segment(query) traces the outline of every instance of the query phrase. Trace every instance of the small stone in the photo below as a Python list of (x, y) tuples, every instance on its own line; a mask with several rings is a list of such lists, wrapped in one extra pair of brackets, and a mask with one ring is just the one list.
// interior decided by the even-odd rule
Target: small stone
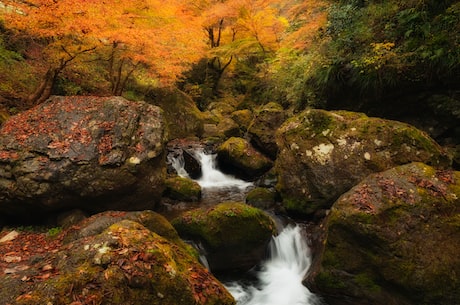
[(370, 160), (371, 158), (371, 156), (369, 152), (365, 152), (364, 154), (364, 158), (367, 160)]

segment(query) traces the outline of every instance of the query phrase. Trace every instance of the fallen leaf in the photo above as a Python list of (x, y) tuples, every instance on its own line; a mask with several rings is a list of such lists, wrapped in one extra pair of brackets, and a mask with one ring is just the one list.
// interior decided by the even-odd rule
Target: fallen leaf
[(21, 262), (22, 258), (19, 256), (5, 256), (4, 259), (5, 262), (10, 263), (16, 263)]
[(54, 269), (52, 265), (50, 264), (48, 264), (42, 267), (42, 271), (49, 271), (53, 269)]
[(14, 240), (18, 235), (19, 237), (19, 233), (17, 231), (13, 231), (9, 233), (2, 238), (0, 239), (0, 243), (3, 243)]

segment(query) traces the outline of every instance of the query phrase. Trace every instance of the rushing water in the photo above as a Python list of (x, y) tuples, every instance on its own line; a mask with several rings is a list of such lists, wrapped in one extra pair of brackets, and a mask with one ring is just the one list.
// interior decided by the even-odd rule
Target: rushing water
[[(216, 154), (207, 154), (201, 149), (197, 149), (191, 153), (200, 164), (202, 173), (201, 177), (195, 180), (202, 187), (202, 194), (201, 205), (213, 204), (217, 201), (244, 201), (246, 193), (253, 187), (253, 183), (245, 181), (223, 173), (217, 168), (216, 161)], [(173, 156), (171, 153), (168, 157), (168, 161), (175, 170), (179, 176), (190, 178), (189, 175), (184, 168), (185, 162), (182, 154)]]
[(298, 226), (288, 226), (277, 236), (273, 238), (270, 244), (269, 258), (261, 264), (261, 268), (256, 275), (257, 281), (254, 283), (246, 284), (243, 282), (231, 282), (226, 284), (227, 288), (237, 301), (237, 305), (308, 305), (319, 304), (318, 298), (307, 289), (301, 282), (308, 271), (310, 264), (310, 253), (309, 248), (302, 234), (302, 229)]
[[(230, 293), (234, 296), (238, 305), (316, 305), (320, 303), (318, 298), (301, 283), (310, 266), (310, 250), (302, 233), (301, 227), (297, 225), (287, 225), (278, 236), (272, 238), (270, 243), (269, 256), (260, 266), (260, 270), (256, 272), (255, 281), (233, 281), (225, 284)], [(208, 198), (216, 203), (216, 198), (227, 200), (237, 200), (244, 201), (245, 194), (252, 187), (252, 183), (237, 179), (223, 173), (217, 169), (214, 154), (206, 154), (201, 150), (197, 150), (192, 154), (200, 163), (202, 171), (202, 176), (196, 180), (202, 188), (204, 202)], [(180, 176), (190, 177), (184, 169), (184, 160), (182, 155), (172, 157), (168, 156), (168, 160)]]

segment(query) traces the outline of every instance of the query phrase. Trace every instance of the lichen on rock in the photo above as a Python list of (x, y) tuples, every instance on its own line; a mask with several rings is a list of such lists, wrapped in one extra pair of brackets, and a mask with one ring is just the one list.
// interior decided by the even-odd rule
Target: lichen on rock
[(369, 174), (412, 162), (423, 162), (441, 168), (448, 167), (451, 163), (450, 159), (440, 146), (423, 132), (405, 123), (369, 117), (364, 114), (344, 111), (329, 111), (314, 109), (309, 109), (287, 120), (278, 130), (276, 136), (279, 152), (275, 165), (278, 176), (278, 183), (277, 188), (281, 195), (284, 205), (290, 212), (302, 215), (312, 214), (321, 209), (328, 209), (337, 198)]
[(326, 220), (327, 236), (321, 258), (321, 263), (313, 266), (311, 275), (319, 292), (329, 304), (344, 304), (334, 299), (336, 295), (347, 295), (351, 304), (454, 304), (460, 297), (459, 291), (460, 259), (458, 255), (458, 246), (460, 242), (460, 220), (458, 216), (460, 212), (460, 172), (437, 169), (421, 163), (411, 163), (368, 176), (361, 182), (339, 198), (334, 204)]

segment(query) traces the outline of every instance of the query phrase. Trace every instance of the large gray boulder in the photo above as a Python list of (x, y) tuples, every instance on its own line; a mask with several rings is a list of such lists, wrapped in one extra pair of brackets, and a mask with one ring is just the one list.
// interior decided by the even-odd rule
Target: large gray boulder
[(445, 167), (450, 165), (451, 161), (440, 146), (432, 139), (423, 132), (410, 125), (395, 121), (369, 117), (361, 113), (342, 111), (328, 111), (311, 109), (287, 120), (277, 131), (277, 143), (279, 147), (279, 153), (275, 165), (278, 176), (278, 183), (277, 187), (282, 197), (283, 204), (289, 211), (302, 214), (311, 214), (320, 209), (327, 209), (342, 194), (348, 190), (369, 174), (412, 162), (423, 162), (438, 167)]
[(460, 234), (460, 172), (456, 171), (439, 170), (421, 163), (412, 163), (369, 176), (342, 196), (335, 202), (325, 223), (327, 235), (319, 265), (313, 266), (310, 280), (329, 305), (355, 304), (370, 305), (376, 304), (415, 305), (435, 304), (444, 305), (457, 304), (460, 299), (460, 258), (459, 254)]
[(165, 172), (164, 152), (165, 124), (161, 108), (142, 102), (131, 102), (120, 97), (53, 97), (41, 105), (12, 117), (0, 127), (0, 215), (25, 215), (38, 216), (39, 212), (57, 211), (77, 207), (91, 212), (109, 209), (152, 209), (161, 196)]

